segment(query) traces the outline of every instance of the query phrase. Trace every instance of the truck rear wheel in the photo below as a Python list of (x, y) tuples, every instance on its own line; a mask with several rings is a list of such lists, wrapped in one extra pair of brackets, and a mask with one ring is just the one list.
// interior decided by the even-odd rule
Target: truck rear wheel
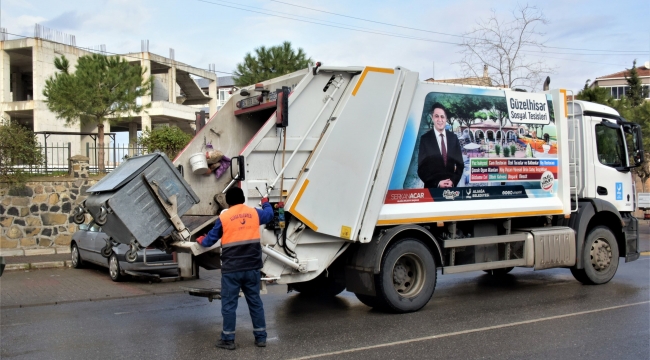
[(619, 260), (619, 252), (616, 239), (609, 228), (600, 226), (593, 229), (587, 236), (582, 253), (584, 269), (571, 268), (571, 272), (575, 279), (586, 285), (594, 285), (607, 283), (611, 280), (617, 271)]
[(383, 256), (380, 273), (376, 278), (377, 299), (380, 306), (398, 313), (403, 313), (417, 311), (426, 305), (432, 296), (435, 288), (437, 278), (435, 261), (432, 254), (425, 244), (416, 239), (402, 239), (391, 246)]

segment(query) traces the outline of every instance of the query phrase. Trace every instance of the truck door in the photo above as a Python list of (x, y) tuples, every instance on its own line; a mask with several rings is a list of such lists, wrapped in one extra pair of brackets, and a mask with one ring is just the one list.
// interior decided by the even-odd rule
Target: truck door
[(623, 130), (614, 120), (602, 118), (593, 117), (592, 121), (595, 139), (593, 143), (594, 149), (594, 160), (596, 191), (596, 198), (602, 199), (611, 203), (620, 211), (633, 211), (633, 193), (631, 177), (629, 169), (628, 159)]

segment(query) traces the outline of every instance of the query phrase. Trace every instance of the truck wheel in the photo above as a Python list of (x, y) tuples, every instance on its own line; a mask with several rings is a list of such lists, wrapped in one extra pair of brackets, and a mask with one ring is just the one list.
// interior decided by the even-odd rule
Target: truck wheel
[(619, 251), (615, 237), (609, 228), (601, 226), (595, 228), (587, 235), (582, 255), (584, 268), (582, 269), (571, 268), (571, 272), (575, 279), (586, 285), (594, 285), (607, 283), (611, 280), (617, 271), (619, 260)]
[(336, 296), (345, 290), (345, 286), (336, 282), (332, 277), (326, 277), (327, 273), (325, 271), (315, 278), (309, 281), (289, 284), (291, 289), (308, 296), (317, 296), (332, 297)]
[(417, 239), (403, 239), (393, 244), (386, 252), (382, 260), (381, 270), (376, 279), (377, 296), (380, 304), (385, 304), (388, 309), (398, 313), (403, 313), (417, 311), (427, 304), (433, 294), (437, 278), (435, 260), (426, 245)]

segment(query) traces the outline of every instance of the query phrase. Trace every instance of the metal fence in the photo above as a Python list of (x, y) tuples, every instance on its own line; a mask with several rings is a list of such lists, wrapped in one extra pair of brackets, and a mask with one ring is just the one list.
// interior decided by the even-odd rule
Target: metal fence
[[(113, 146), (104, 146), (104, 159), (105, 171), (110, 172), (130, 157), (142, 155), (147, 153), (146, 149), (141, 147), (136, 147), (122, 144), (117, 144)], [(89, 173), (99, 173), (99, 167), (98, 162), (100, 150), (101, 148), (90, 143), (86, 143), (85, 154), (89, 159)]]
[[(46, 143), (39, 147), (43, 156), (44, 161), (42, 165), (29, 165), (19, 162), (8, 167), (13, 169), (14, 172), (20, 169), (24, 172), (32, 174), (40, 174), (47, 175), (67, 173), (71, 173), (71, 164), (69, 159), (73, 155), (71, 143)], [(146, 149), (127, 145), (112, 144), (103, 148), (104, 156), (105, 171), (110, 172), (122, 163), (129, 157), (146, 154)], [(99, 173), (99, 167), (98, 162), (100, 147), (90, 143), (86, 143), (85, 153), (80, 154), (89, 157), (89, 172), (94, 174)]]

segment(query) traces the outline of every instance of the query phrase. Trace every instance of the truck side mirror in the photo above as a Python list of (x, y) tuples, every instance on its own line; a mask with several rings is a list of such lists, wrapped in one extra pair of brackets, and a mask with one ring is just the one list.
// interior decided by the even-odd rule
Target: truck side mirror
[(630, 158), (630, 164), (629, 168), (637, 167), (642, 165), (645, 159), (645, 156), (643, 148), (643, 140), (642, 133), (640, 125), (633, 123), (627, 122), (622, 125), (627, 143), (627, 147)]
[(642, 134), (641, 127), (637, 125), (634, 128), (634, 158), (635, 166), (640, 166), (645, 160), (645, 156), (643, 146), (643, 138)]

